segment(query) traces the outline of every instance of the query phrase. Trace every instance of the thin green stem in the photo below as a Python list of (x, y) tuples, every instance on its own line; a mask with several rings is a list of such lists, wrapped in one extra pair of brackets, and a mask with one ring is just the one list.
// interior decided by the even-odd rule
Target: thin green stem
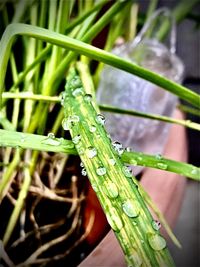
[[(99, 105), (99, 108), (103, 111), (117, 113), (125, 115), (129, 115), (144, 118), (161, 121), (163, 121), (168, 123), (172, 123), (184, 126), (188, 128), (189, 128), (200, 131), (200, 124), (187, 120), (175, 119), (170, 117), (153, 114), (150, 114), (141, 112), (134, 110), (127, 110), (107, 105)], [(52, 96), (38, 95), (27, 92), (21, 93), (12, 93), (6, 92), (2, 94), (4, 100), (5, 99), (27, 99), (40, 101), (49, 102), (55, 102), (59, 103), (62, 97), (58, 96)], [(190, 111), (194, 113), (192, 114), (199, 115), (200, 112), (198, 110), (194, 109), (181, 108), (181, 110), (186, 111)], [(86, 93), (92, 94), (94, 97), (94, 89), (93, 87), (92, 91), (87, 90), (89, 91)], [(83, 69), (84, 67), (82, 66), (78, 66)], [(84, 81), (84, 77), (83, 75), (83, 79)], [(87, 89), (87, 84), (86, 87)]]
[(70, 49), (78, 53), (80, 53), (96, 60), (102, 61), (107, 64), (118, 68), (138, 76), (158, 85), (159, 86), (175, 94), (198, 108), (199, 108), (200, 96), (183, 86), (167, 79), (157, 74), (139, 66), (131, 62), (110, 53), (102, 50), (90, 45), (84, 43), (78, 40), (75, 40), (57, 33), (44, 29), (37, 27), (24, 24), (10, 24), (6, 29), (2, 37), (0, 45), (0, 69), (1, 73), (0, 78), (0, 97), (4, 88), (4, 80), (11, 48), (16, 35), (21, 35), (33, 37), (42, 40), (44, 40), (50, 43), (58, 45), (62, 47)]
[[(0, 129), (0, 147), (10, 147), (15, 148), (30, 149), (34, 150), (51, 152), (64, 153), (75, 155), (77, 155), (77, 152), (72, 141), (61, 138), (53, 138), (53, 142), (48, 136), (31, 134), (19, 132), (4, 130)], [(134, 151), (130, 152), (125, 151), (122, 155), (122, 160), (128, 164), (149, 167), (159, 169), (161, 169), (183, 175), (198, 181), (200, 181), (200, 168), (195, 166), (194, 165), (176, 161), (165, 158), (160, 155), (149, 155)]]

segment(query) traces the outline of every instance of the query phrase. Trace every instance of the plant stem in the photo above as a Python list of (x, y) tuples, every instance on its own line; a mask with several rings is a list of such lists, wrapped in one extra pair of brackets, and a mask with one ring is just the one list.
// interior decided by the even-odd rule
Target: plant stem
[[(173, 123), (177, 124), (196, 130), (200, 131), (200, 124), (187, 120), (175, 119), (170, 117), (158, 115), (156, 114), (150, 114), (141, 112), (134, 110), (121, 109), (113, 106), (105, 105), (99, 105), (99, 108), (103, 111), (104, 111), (128, 115), (139, 117), (155, 120), (162, 121), (169, 123)], [(6, 92), (2, 95), (3, 99), (27, 99), (41, 101), (51, 102), (55, 102), (59, 103), (61, 98), (59, 97), (61, 96), (52, 96), (38, 95), (27, 92), (19, 93), (14, 93)], [(180, 105), (177, 107), (184, 111), (189, 112), (190, 112), (195, 115), (199, 115), (200, 111), (187, 107)], [(92, 92), (86, 92), (93, 95), (94, 97), (94, 90), (93, 88)]]
[[(75, 155), (78, 154), (74, 146), (73, 142), (69, 140), (65, 140), (62, 138), (55, 138), (51, 145), (51, 139), (48, 140), (48, 136), (32, 134), (5, 130), (0, 129), (0, 147), (10, 147), (15, 148), (19, 147), (23, 149), (30, 149), (34, 150), (51, 152), (64, 153)], [(139, 152), (134, 151), (130, 152), (125, 151), (122, 155), (123, 162), (129, 164), (133, 165), (144, 166), (158, 169), (162, 169), (158, 166), (164, 166), (159, 164), (160, 163), (167, 165), (166, 171), (174, 172), (188, 177), (198, 181), (200, 181), (200, 168), (195, 166), (194, 165), (176, 161), (165, 158), (160, 155), (150, 155)]]
[(62, 47), (70, 49), (78, 53), (80, 53), (96, 60), (102, 61), (107, 64), (118, 68), (138, 76), (158, 85), (159, 86), (175, 94), (198, 108), (199, 108), (200, 96), (183, 86), (167, 79), (157, 74), (139, 66), (131, 62), (110, 53), (94, 47), (90, 45), (77, 40), (72, 39), (66, 36), (44, 29), (37, 27), (24, 24), (10, 24), (6, 29), (2, 37), (0, 44), (0, 69), (1, 73), (0, 78), (0, 98), (4, 87), (4, 81), (7, 65), (8, 60), (10, 53), (11, 47), (16, 35), (23, 35), (32, 37), (47, 41), (47, 42), (58, 45)]
[[(161, 266), (164, 264), (167, 266), (173, 266), (173, 262), (166, 247), (166, 243), (157, 230), (152, 227), (152, 218), (134, 182), (135, 178), (126, 172), (128, 167), (124, 166), (117, 153), (112, 147), (110, 140), (107, 136), (102, 123), (98, 122), (98, 117), (91, 101), (85, 100), (84, 95), (84, 89), (81, 88), (82, 93), (75, 95), (75, 90), (81, 86), (76, 87), (72, 85), (79, 81), (75, 72), (69, 74), (65, 91), (66, 94), (64, 102), (65, 119), (68, 124), (69, 130), (74, 140), (77, 150), (86, 169), (91, 183), (94, 188), (106, 215), (109, 223), (116, 235), (124, 252), (126, 260), (129, 265), (138, 266), (142, 264), (145, 266)], [(89, 130), (91, 125), (97, 129), (92, 132)], [(156, 238), (156, 246), (151, 244)], [(110, 163), (110, 159), (114, 160), (114, 165)], [(73, 122), (71, 118), (78, 118)], [(78, 136), (78, 142), (75, 141)], [(156, 250), (151, 248), (156, 247)]]

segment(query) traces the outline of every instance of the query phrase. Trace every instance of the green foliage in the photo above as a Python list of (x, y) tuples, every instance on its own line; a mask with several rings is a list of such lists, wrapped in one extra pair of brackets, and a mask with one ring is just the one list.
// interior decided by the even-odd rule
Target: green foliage
[[(200, 96), (183, 86), (108, 52), (112, 47), (119, 36), (129, 39), (134, 33), (137, 22), (137, 16), (132, 21), (132, 16), (136, 14), (137, 6), (132, 7), (132, 1), (113, 1), (107, 7), (107, 11), (102, 14), (102, 8), (109, 2), (102, 0), (97, 3), (93, 0), (79, 1), (50, 0), (46, 1), (28, 1), (18, 0), (12, 7), (12, 13), (8, 9), (9, 5), (2, 3), (0, 11), (2, 15), (1, 21), (4, 29), (0, 43), (0, 126), (4, 129), (0, 129), (1, 160), (0, 201), (9, 198), (16, 204), (8, 220), (3, 239), (3, 245), (7, 247), (24, 208), (27, 195), (31, 192), (31, 186), (38, 183), (38, 161), (41, 160), (43, 165), (45, 160), (45, 151), (52, 152), (62, 156), (62, 160), (58, 163), (56, 157), (52, 165), (58, 164), (55, 186), (62, 174), (69, 154), (79, 155), (84, 165), (90, 181), (100, 200), (108, 220), (116, 235), (123, 249), (127, 262), (131, 266), (173, 266), (173, 262), (166, 247), (166, 242), (161, 236), (147, 208), (147, 204), (152, 207), (175, 243), (179, 245), (162, 215), (157, 209), (147, 194), (130, 173), (125, 164), (147, 166), (177, 173), (199, 181), (200, 177), (199, 168), (188, 164), (167, 159), (159, 155), (153, 156), (141, 153), (124, 151), (120, 144), (112, 144), (103, 126), (104, 118), (99, 113), (98, 109), (179, 124), (200, 131), (200, 125), (193, 122), (165, 117), (153, 114), (146, 114), (131, 110), (123, 110), (107, 106), (98, 106), (95, 97), (95, 90), (93, 81), (97, 82), (104, 63), (131, 73), (152, 82), (185, 100), (195, 107), (189, 109), (192, 113), (199, 113)], [(60, 242), (59, 238), (53, 241), (50, 246), (47, 242), (25, 260), (24, 264), (48, 263), (50, 259), (38, 258), (42, 253)], [(196, 0), (180, 2), (173, 12), (177, 21), (183, 19), (195, 4)], [(94, 39), (107, 26), (108, 34), (104, 49), (97, 48), (91, 44)], [(67, 201), (63, 197), (56, 195), (55, 191), (47, 187), (40, 181), (40, 188), (46, 197)], [(19, 184), (18, 193), (14, 201), (9, 192), (17, 180)], [(81, 202), (83, 196), (78, 197), (74, 192), (75, 196), (75, 202), (72, 206), (72, 211), (76, 206), (77, 214), (80, 209), (77, 203)], [(156, 7), (157, 1), (150, 1), (147, 17), (151, 14)], [(167, 28), (164, 23), (158, 38), (163, 38), (167, 32)], [(92, 60), (97, 60), (99, 64), (94, 75), (90, 66), (95, 62)], [(67, 73), (68, 80), (64, 94), (60, 96)], [(73, 141), (65, 138), (65, 130), (69, 130)], [(74, 64), (78, 70), (69, 72)], [(73, 248), (69, 248), (66, 253), (70, 252)], [(73, 215), (76, 223), (77, 216)], [(188, 107), (181, 107), (187, 111)], [(57, 259), (63, 255), (53, 257)], [(131, 28), (131, 33), (126, 30)], [(68, 217), (73, 216), (71, 212)]]

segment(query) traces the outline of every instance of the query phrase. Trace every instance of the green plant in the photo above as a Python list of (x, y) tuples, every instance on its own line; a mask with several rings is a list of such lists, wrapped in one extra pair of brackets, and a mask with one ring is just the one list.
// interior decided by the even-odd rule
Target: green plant
[[(8, 245), (19, 218), (23, 221), (24, 201), (29, 193), (39, 191), (44, 197), (58, 201), (71, 203), (71, 208), (67, 217), (73, 217), (72, 224), (76, 227), (80, 210), (80, 205), (84, 197), (73, 189), (73, 197), (71, 198), (57, 194), (57, 185), (61, 179), (69, 154), (78, 154), (83, 162), (92, 185), (98, 195), (108, 219), (123, 249), (128, 264), (135, 266), (163, 266), (173, 266), (173, 262), (166, 247), (166, 242), (159, 232), (148, 210), (146, 204), (154, 208), (159, 218), (176, 244), (181, 245), (172, 233), (162, 215), (157, 210), (154, 204), (124, 164), (143, 165), (166, 170), (182, 174), (200, 181), (200, 171), (198, 167), (168, 159), (147, 155), (140, 153), (124, 151), (120, 144), (115, 151), (103, 127), (104, 118), (98, 115), (99, 109), (166, 121), (172, 123), (177, 123), (196, 130), (200, 130), (200, 124), (183, 120), (178, 120), (151, 114), (146, 114), (104, 106), (98, 107), (95, 98), (95, 88), (92, 75), (89, 66), (92, 59), (105, 63), (139, 76), (152, 82), (173, 93), (193, 105), (195, 109), (199, 108), (200, 96), (181, 85), (177, 84), (150, 71), (89, 44), (106, 25), (110, 25), (105, 47), (108, 51), (113, 45), (118, 36), (123, 35), (132, 38), (122, 27), (127, 21), (127, 11), (131, 10), (129, 17), (136, 11), (136, 5), (132, 5), (131, 1), (114, 1), (109, 9), (97, 20), (97, 15), (106, 1), (101, 1), (96, 5), (91, 1), (48, 1), (38, 2), (18, 1), (12, 21), (5, 7), (1, 9), (3, 22), (5, 26), (11, 22), (15, 23), (7, 26), (0, 43), (0, 66), (1, 118), (0, 143), (2, 147), (2, 176), (0, 186), (0, 198), (2, 202), (7, 197), (15, 206), (9, 217), (8, 222), (2, 237), (4, 247)], [(41, 258), (40, 255), (71, 235), (70, 229), (66, 234), (42, 245), (18, 266), (24, 266), (44, 263), (61, 258), (69, 253), (79, 243), (83, 240), (87, 232), (63, 254), (49, 258)], [(52, 156), (50, 171), (54, 171), (53, 166), (57, 164), (55, 177), (50, 182), (50, 189), (41, 182), (41, 176), (45, 169), (38, 170), (36, 161), (41, 160), (44, 168), (46, 163), (44, 151), (62, 153), (59, 160)], [(196, 1), (180, 3), (173, 12), (178, 20), (192, 8)], [(43, 230), (37, 224), (32, 211), (30, 212), (35, 233), (40, 235)], [(17, 184), (18, 195), (15, 200), (8, 190), (12, 190), (12, 184)], [(65, 130), (70, 130), (72, 141), (66, 139), (61, 124)], [(129, 22), (129, 28), (133, 34), (136, 27), (136, 17), (134, 23)], [(100, 63), (94, 75), (96, 83), (102, 66)], [(59, 96), (63, 89), (63, 81), (67, 75), (67, 82), (65, 92)], [(164, 23), (160, 38), (166, 34), (168, 28)], [(149, 15), (154, 9), (155, 0), (151, 2), (148, 13)], [(18, 57), (17, 52), (18, 48), (22, 54), (22, 61)], [(17, 23), (27, 19), (30, 25)], [(5, 256), (3, 260), (9, 265), (13, 265)], [(120, 187), (124, 187), (124, 191), (119, 191)], [(30, 14), (26, 16), (27, 9)], [(75, 183), (74, 177), (71, 184)], [(120, 21), (116, 27), (116, 21)], [(13, 108), (11, 113), (9, 106)], [(5, 83), (6, 70), (7, 78)]]

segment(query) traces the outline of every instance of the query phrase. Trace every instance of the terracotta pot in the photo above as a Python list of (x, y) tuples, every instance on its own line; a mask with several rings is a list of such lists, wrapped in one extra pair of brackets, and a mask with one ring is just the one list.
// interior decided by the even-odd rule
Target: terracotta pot
[[(152, 169), (145, 169), (142, 175), (141, 183), (163, 213), (169, 224), (173, 227), (177, 219), (184, 194), (186, 183), (186, 179), (176, 174), (164, 171)], [(82, 261), (79, 267), (95, 267), (99, 266), (104, 267), (121, 267), (126, 266), (121, 248), (111, 229), (104, 238), (86, 259)], [(165, 157), (180, 161), (187, 161), (187, 151), (186, 132), (183, 126), (173, 125), (169, 133), (169, 137), (164, 152)], [(95, 197), (93, 194), (92, 203), (89, 201), (87, 205), (95, 209), (96, 204), (96, 225), (88, 237), (88, 243), (94, 245), (102, 237), (102, 233), (106, 232), (105, 218), (98, 203), (94, 201)], [(183, 119), (183, 115), (180, 111), (176, 110), (175, 115), (176, 118)], [(167, 235), (164, 231), (163, 235)]]

